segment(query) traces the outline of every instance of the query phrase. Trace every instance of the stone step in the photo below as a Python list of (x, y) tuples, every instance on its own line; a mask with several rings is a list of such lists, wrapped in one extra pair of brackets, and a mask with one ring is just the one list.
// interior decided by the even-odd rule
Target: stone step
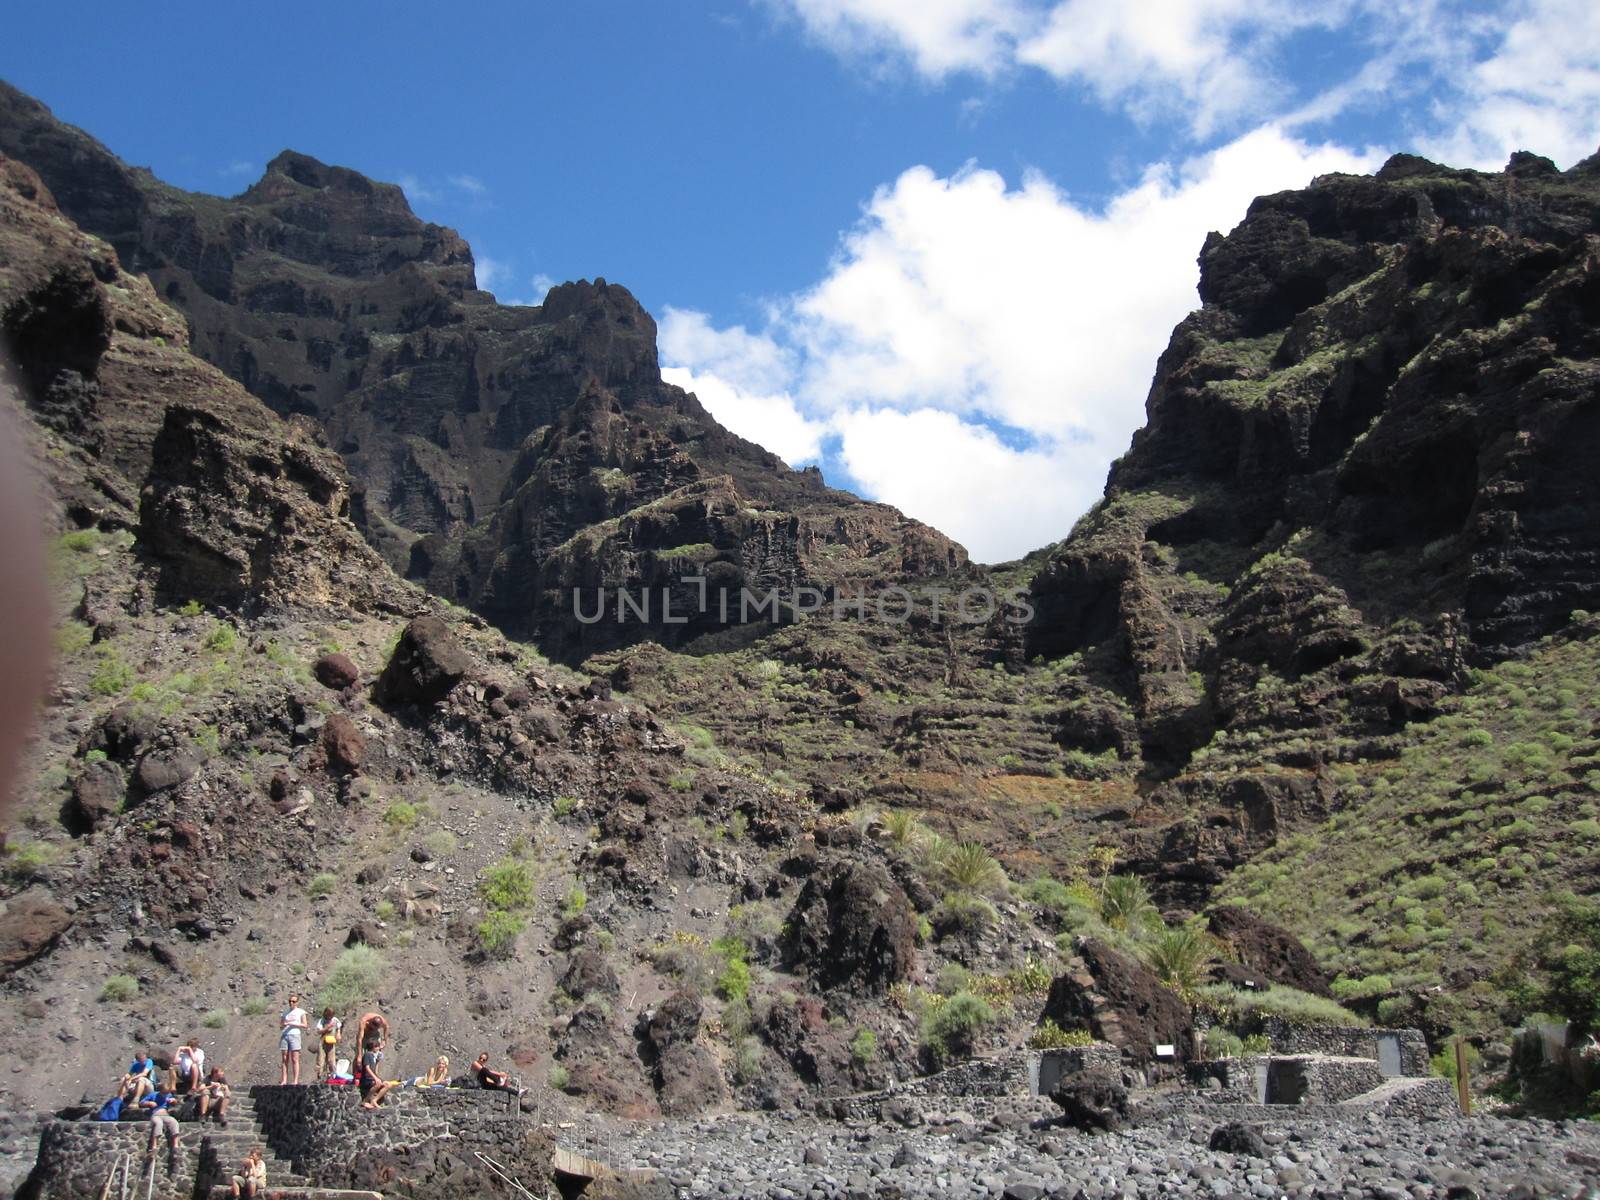
[[(272, 1182), (269, 1174), (269, 1186), (262, 1196), (267, 1200), (385, 1200), (379, 1192), (338, 1189), (323, 1189), (304, 1186), (279, 1187)], [(214, 1185), (210, 1192), (211, 1200), (227, 1200), (229, 1189), (223, 1185)]]

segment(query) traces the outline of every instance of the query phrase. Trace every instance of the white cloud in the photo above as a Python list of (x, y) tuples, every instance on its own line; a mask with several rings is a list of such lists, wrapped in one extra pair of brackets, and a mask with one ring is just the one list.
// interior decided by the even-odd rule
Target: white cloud
[(1103, 488), (1105, 470), (1137, 427), (1153, 366), (1173, 324), (1195, 305), (1195, 257), (1207, 230), (1232, 228), (1256, 194), (1305, 185), (1316, 173), (1373, 167), (1378, 156), (1305, 143), (1267, 127), (1177, 167), (1158, 165), (1101, 211), (1086, 210), (1037, 174), (1011, 189), (999, 174), (971, 167), (947, 179), (919, 166), (877, 192), (819, 284), (775, 306), (766, 330), (715, 330), (701, 314), (670, 312), (663, 327), (662, 361), (686, 370), (712, 413), (733, 412), (752, 441), (797, 440), (796, 417), (808, 438), (823, 430), (840, 438), (840, 459), (868, 492), (960, 536), (979, 559), (1006, 559), (1061, 536)]
[(902, 411), (863, 408), (839, 415), (834, 423), (841, 437), (841, 462), (870, 496), (890, 503), (956, 539), (981, 560), (997, 561), (1012, 558), (1066, 536), (1072, 515), (1085, 509), (1103, 487), (1106, 461), (1095, 446), (1069, 443), (1019, 451), (1004, 444), (990, 429), (961, 420), (955, 413), (931, 408)]
[[(1037, 69), (1068, 86), (1082, 87), (1103, 107), (1124, 111), (1143, 123), (1169, 117), (1201, 140), (1249, 120), (1299, 126), (1329, 119), (1357, 103), (1432, 95), (1434, 110), (1415, 130), (1428, 152), (1459, 162), (1498, 167), (1512, 148), (1537, 146), (1566, 163), (1594, 151), (1600, 125), (1600, 9), (1590, 0), (1515, 0), (1487, 9), (1471, 0), (1206, 0), (761, 0), (796, 16), (813, 38), (851, 61), (896, 60), (935, 82), (961, 72), (988, 78)], [(1351, 60), (1349, 76), (1308, 95), (1283, 57), (1292, 37), (1315, 30)]]
[(420, 178), (413, 174), (407, 173), (398, 176), (396, 181), (401, 188), (407, 199), (413, 206), (417, 203), (437, 203), (441, 198), (440, 194), (424, 183)]
[(452, 186), (466, 193), (475, 199), (485, 197), (488, 192), (487, 186), (475, 176), (463, 174), (459, 174), (451, 177), (449, 181)]
[(1436, 104), (1433, 116), (1446, 131), (1424, 141), (1423, 152), (1455, 165), (1499, 169), (1514, 150), (1525, 149), (1551, 157), (1563, 168), (1595, 152), (1600, 141), (1600, 7), (1584, 0), (1526, 0), (1509, 8), (1508, 20), (1491, 54), (1471, 66), (1461, 81), (1459, 94)]
[(1105, 104), (1126, 107), (1143, 120), (1167, 111), (1187, 113), (1192, 127), (1203, 136), (1223, 121), (1259, 103), (1274, 81), (1269, 54), (1279, 40), (1299, 28), (1334, 25), (1344, 17), (1345, 4), (1306, 5), (1275, 0), (1140, 0), (1136, 3), (1105, 3), (1101, 0), (1066, 0), (1051, 10), (1041, 31), (1017, 47), (1017, 61), (1042, 68), (1060, 80), (1082, 82)]
[(852, 57), (883, 54), (906, 59), (923, 75), (936, 78), (958, 70), (990, 74), (1006, 64), (1019, 34), (1037, 18), (1028, 11), (1033, 0), (776, 0), (777, 5), (790, 9), (814, 38), (838, 53)]
[(714, 374), (697, 374), (689, 369), (668, 367), (661, 371), (663, 379), (697, 395), (704, 406), (729, 430), (762, 446), (795, 467), (821, 458), (821, 440), (828, 430), (826, 422), (813, 420), (802, 414), (794, 399), (786, 393), (765, 394), (750, 392)]
[(476, 253), (474, 256), (477, 287), (481, 290), (493, 292), (499, 281), (506, 277), (509, 265), (506, 261), (482, 253)]

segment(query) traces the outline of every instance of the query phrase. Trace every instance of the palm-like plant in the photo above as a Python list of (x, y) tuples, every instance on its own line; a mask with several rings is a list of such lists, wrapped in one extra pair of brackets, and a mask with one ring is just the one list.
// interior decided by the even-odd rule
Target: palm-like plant
[(977, 894), (994, 891), (1005, 883), (1005, 874), (999, 864), (979, 842), (965, 841), (948, 848), (936, 863), (938, 873), (945, 884), (953, 891)]
[(1160, 916), (1143, 881), (1134, 875), (1111, 876), (1105, 882), (1100, 901), (1100, 915), (1107, 925), (1126, 932), (1147, 930), (1160, 926)]
[(897, 846), (906, 847), (913, 845), (920, 840), (924, 832), (919, 813), (911, 809), (895, 809), (885, 813), (882, 818), (882, 826), (886, 839)]
[(1147, 964), (1163, 983), (1185, 995), (1191, 994), (1200, 984), (1207, 968), (1217, 957), (1217, 944), (1210, 935), (1190, 924), (1163, 930), (1147, 946), (1144, 953)]

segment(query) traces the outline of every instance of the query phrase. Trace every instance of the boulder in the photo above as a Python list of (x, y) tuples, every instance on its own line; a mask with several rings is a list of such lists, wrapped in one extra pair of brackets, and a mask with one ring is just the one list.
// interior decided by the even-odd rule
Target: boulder
[(377, 703), (388, 706), (431, 705), (443, 700), (470, 672), (474, 661), (443, 620), (434, 616), (424, 616), (411, 621), (405, 628), (388, 663), (374, 685), (373, 698)]
[(1213, 1129), (1209, 1139), (1209, 1150), (1266, 1159), (1270, 1153), (1258, 1127), (1240, 1122), (1231, 1122)]
[(1240, 964), (1268, 981), (1322, 996), (1330, 995), (1330, 980), (1311, 954), (1295, 935), (1256, 916), (1244, 908), (1233, 905), (1219, 905), (1208, 914), (1208, 925), (1211, 932), (1229, 947)]
[(41, 893), (30, 892), (6, 901), (4, 912), (0, 914), (0, 975), (7, 974), (39, 957), (53, 947), (58, 938), (72, 925), (72, 919), (65, 909)]
[(360, 769), (366, 759), (366, 740), (352, 719), (343, 713), (336, 713), (328, 717), (321, 730), (320, 741), (330, 769), (341, 774), (348, 774)]
[(620, 983), (616, 974), (601, 951), (593, 947), (586, 947), (573, 951), (569, 956), (567, 968), (560, 980), (560, 987), (575, 999), (584, 1000), (594, 997), (616, 996), (620, 990)]
[(1144, 1062), (1152, 1058), (1157, 1044), (1173, 1044), (1180, 1058), (1188, 1054), (1190, 1017), (1188, 1006), (1144, 965), (1111, 949), (1108, 945), (1091, 937), (1079, 941), (1076, 954), (1067, 971), (1052, 982), (1042, 1015), (1065, 1029), (1088, 1029), (1097, 1039), (1117, 1045), (1127, 1056)]
[(1129, 1115), (1129, 1099), (1127, 1089), (1118, 1074), (1103, 1068), (1064, 1077), (1051, 1091), (1050, 1098), (1062, 1109), (1064, 1121), (1072, 1127), (1088, 1133), (1115, 1132), (1122, 1127)]
[(786, 964), (803, 968), (824, 988), (844, 987), (880, 995), (893, 984), (909, 977), (915, 963), (916, 917), (906, 893), (880, 863), (843, 861), (808, 879), (788, 916), (789, 932), (783, 947)]
[(104, 760), (88, 764), (73, 784), (71, 797), (63, 809), (63, 822), (73, 834), (89, 833), (99, 828), (120, 812), (128, 786), (122, 768), (113, 761)]
[(141, 759), (135, 773), (135, 780), (144, 793), (153, 793), (181, 785), (191, 779), (200, 768), (202, 760), (197, 751), (186, 747), (172, 747), (152, 750)]
[(313, 667), (313, 673), (318, 682), (331, 689), (341, 691), (354, 685), (359, 680), (359, 671), (351, 659), (340, 653), (328, 653), (317, 659)]
[(671, 1117), (691, 1115), (726, 1099), (727, 1091), (720, 1066), (714, 1054), (699, 1041), (703, 1008), (700, 996), (689, 990), (680, 990), (662, 1002), (646, 1020), (644, 1034), (654, 1069), (654, 1081), (662, 1114)]

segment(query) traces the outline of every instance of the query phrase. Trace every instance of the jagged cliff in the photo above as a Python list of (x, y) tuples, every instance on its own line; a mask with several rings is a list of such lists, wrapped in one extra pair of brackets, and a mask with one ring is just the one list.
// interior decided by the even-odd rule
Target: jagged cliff
[(184, 192), (124, 164), (87, 134), (56, 121), (44, 106), (0, 82), (0, 151), (33, 165), (70, 219), (109, 242), (129, 272), (143, 276), (188, 320), (194, 353), (232, 376), (280, 415), (316, 418), (352, 476), (355, 522), (398, 571), (518, 636), (537, 636), (552, 652), (571, 654), (650, 636), (673, 645), (722, 626), (714, 614), (681, 626), (660, 620), (585, 624), (573, 618), (572, 590), (675, 581), (689, 562), (730, 588), (789, 588), (951, 573), (966, 562), (959, 545), (893, 510), (825, 487), (817, 470), (798, 471), (718, 425), (694, 397), (660, 380), (653, 321), (626, 289), (602, 280), (558, 285), (538, 308), (506, 307), (476, 288), (471, 251), (457, 233), (416, 219), (400, 189), (286, 150), (272, 161), (259, 181), (231, 200)]
[[(725, 1101), (785, 1106), (909, 1073), (919, 1065), (917, 991), (955, 964), (998, 979), (1036, 959), (1066, 972), (1089, 909), (1058, 890), (1108, 846), (1174, 916), (1240, 897), (1310, 938), (1324, 966), (1382, 980), (1354, 993), (1370, 1009), (1441, 985), (1474, 997), (1470, 1009), (1415, 1005), (1433, 1032), (1509, 1020), (1495, 974), (1538, 916), (1538, 893), (1600, 872), (1587, 832), (1556, 861), (1538, 845), (1596, 825), (1592, 620), (1571, 617), (1600, 593), (1595, 482), (1600, 170), (1517, 155), (1504, 173), (1467, 173), (1400, 156), (1372, 178), (1337, 176), (1257, 202), (1239, 227), (1203, 247), (1200, 300), (1156, 366), (1145, 427), (1112, 469), (1104, 500), (1059, 544), (983, 573), (937, 531), (828, 488), (726, 432), (657, 373), (651, 319), (615, 284), (564, 284), (537, 309), (504, 308), (474, 288), (470, 253), (454, 233), (416, 220), (395, 188), (288, 153), (234, 200), (177, 193), (0, 87), (0, 148), (40, 167), (3, 163), (0, 307), (26, 377), (67, 570), (62, 665), (9, 867), (0, 956), (16, 1001), (3, 1026), (19, 1042), (52, 1007), (125, 1041), (177, 1038), (160, 993), (181, 986), (247, 1063), (271, 1052), (244, 1013), (285, 970), (257, 944), (278, 927), (306, 948), (295, 975), (315, 984), (337, 964), (342, 943), (388, 944), (381, 998), (407, 1022), (463, 1047), (487, 1036), (524, 1063), (558, 1061), (585, 1102), (645, 1114)], [(670, 588), (685, 612), (684, 573), (724, 586), (983, 583), (1028, 594), (1033, 620), (937, 621), (926, 603), (904, 624), (829, 616), (732, 637), (712, 621), (582, 624), (571, 615), (572, 587)], [(482, 877), (503, 854), (536, 867), (537, 901), (515, 963), (485, 955)], [(957, 885), (930, 832), (983, 842), (1027, 888)], [(587, 668), (580, 679), (457, 609), (415, 626), (433, 603), (418, 583)], [(721, 996), (719, 938), (734, 938), (754, 969), (750, 1005)], [(126, 1008), (97, 1005), (82, 988), (115, 969), (157, 994)], [(1043, 995), (1025, 991), (990, 1044), (1018, 1038)], [(1507, 933), (1486, 920), (1489, 896), (1529, 914)], [(852, 1029), (881, 1039), (865, 1065), (846, 1044)]]

